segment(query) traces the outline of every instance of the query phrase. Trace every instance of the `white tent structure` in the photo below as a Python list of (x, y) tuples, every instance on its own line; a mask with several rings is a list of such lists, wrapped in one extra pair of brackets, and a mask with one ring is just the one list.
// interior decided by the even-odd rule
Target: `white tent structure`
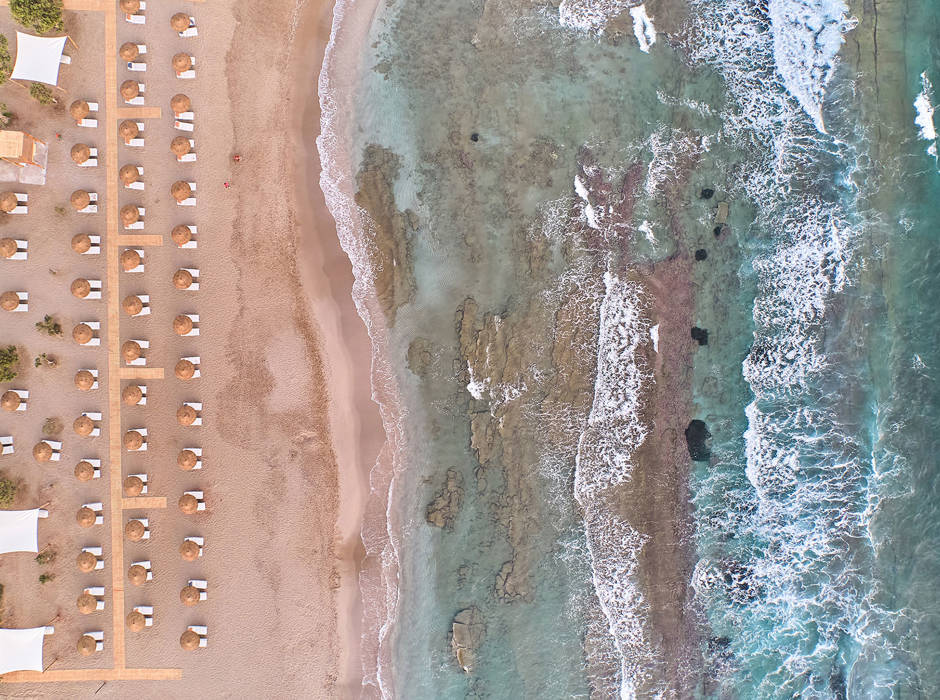
[(66, 36), (46, 38), (27, 34), (17, 31), (17, 55), (11, 78), (40, 82), (56, 86), (61, 58), (67, 38)]
[(40, 627), (28, 629), (0, 629), (0, 675), (15, 671), (43, 671), (43, 642), (45, 634), (53, 628)]
[(15, 552), (38, 552), (38, 519), (40, 515), (40, 509), (34, 509), (23, 511), (0, 511), (0, 554)]

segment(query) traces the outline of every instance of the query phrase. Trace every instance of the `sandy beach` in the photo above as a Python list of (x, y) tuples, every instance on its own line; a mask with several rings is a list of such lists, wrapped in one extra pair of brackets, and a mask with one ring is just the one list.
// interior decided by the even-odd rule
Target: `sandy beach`
[[(368, 474), (384, 436), (370, 393), (368, 336), (351, 300), (352, 274), (319, 191), (317, 76), (330, 29), (332, 2), (242, 2), (191, 4), (200, 36), (184, 46), (198, 57), (198, 79), (185, 86), (197, 115), (196, 162), (189, 171), (198, 183), (198, 250), (180, 251), (168, 237), (180, 214), (166, 191), (181, 169), (167, 150), (174, 131), (168, 118), (147, 123), (147, 147), (140, 154), (119, 148), (119, 163), (138, 161), (146, 171), (147, 233), (164, 233), (164, 244), (147, 250), (146, 277), (121, 281), (121, 295), (150, 292), (154, 314), (145, 321), (121, 317), (121, 337), (148, 337), (152, 348), (148, 365), (167, 368), (166, 379), (150, 382), (148, 407), (122, 410), (123, 430), (143, 421), (151, 433), (149, 453), (125, 458), (124, 472), (148, 471), (153, 495), (167, 496), (167, 511), (129, 512), (149, 517), (154, 536), (144, 545), (126, 543), (124, 568), (143, 556), (154, 562), (154, 582), (143, 588), (126, 587), (126, 605), (153, 604), (156, 624), (145, 632), (127, 635), (127, 666), (181, 668), (183, 680), (4, 685), (2, 696), (204, 697), (267, 696), (326, 697), (356, 695), (360, 683), (358, 590), (359, 530)], [(18, 462), (2, 468), (26, 476), (16, 507), (33, 507), (38, 499), (53, 500), (51, 526), (39, 538), (53, 541), (60, 553), (52, 568), (58, 576), (36, 596), (36, 565), (28, 554), (7, 555), (0, 563), (4, 626), (37, 626), (60, 614), (45, 658), (56, 668), (109, 668), (110, 653), (82, 659), (73, 649), (78, 635), (92, 627), (111, 629), (110, 605), (93, 620), (78, 615), (73, 601), (85, 584), (72, 561), (89, 534), (74, 525), (75, 509), (91, 497), (70, 473), (87, 446), (66, 434), (61, 467), (38, 474), (28, 452), (42, 418), (56, 408), (70, 434), (73, 416), (105, 402), (104, 391), (93, 406), (71, 386), (72, 374), (83, 360), (70, 339), (49, 342), (63, 362), (53, 375), (26, 368), (17, 382), (49, 389), (36, 394), (30, 430), (16, 431)], [(31, 190), (40, 207), (30, 224), (56, 231), (57, 277), (49, 282), (22, 278), (41, 309), (56, 310), (69, 332), (89, 304), (68, 297), (68, 281), (79, 274), (103, 276), (104, 255), (94, 271), (67, 248), (71, 232), (59, 234), (53, 204), (41, 198), (53, 188), (62, 197), (89, 178), (68, 160), (68, 148), (79, 136), (65, 109), (80, 92), (102, 93), (102, 63), (100, 14), (66, 13), (66, 28), (88, 51), (71, 66), (81, 81), (61, 81), (69, 96), (54, 108), (55, 120), (24, 102), (22, 127), (52, 139), (53, 130), (63, 132), (63, 140), (51, 144), (49, 185)], [(169, 59), (183, 44), (167, 26), (170, 9), (154, 13), (145, 30), (118, 22), (118, 41), (140, 41), (143, 30), (148, 44), (147, 102), (168, 111), (170, 96), (181, 89), (169, 70)], [(174, 408), (185, 400), (202, 400), (205, 425), (192, 434), (176, 425)], [(209, 580), (210, 598), (195, 608), (183, 608), (177, 597), (187, 575)], [(177, 470), (174, 455), (196, 435), (205, 453), (205, 469), (194, 473)], [(187, 623), (209, 625), (209, 648), (191, 654), (179, 649), (178, 636)], [(201, 288), (196, 296), (172, 289), (169, 280), (181, 263), (201, 268)], [(184, 517), (175, 506), (180, 492), (194, 487), (206, 491), (207, 513)], [(200, 354), (203, 377), (188, 383), (173, 378), (171, 369), (180, 355)], [(205, 536), (205, 555), (184, 572), (177, 549), (183, 536)], [(202, 315), (199, 338), (174, 337), (169, 321), (183, 311)], [(43, 249), (34, 234), (30, 262), (41, 265)], [(27, 338), (34, 313), (15, 330)], [(108, 524), (95, 538), (106, 545)], [(105, 153), (102, 128), (96, 146)]]

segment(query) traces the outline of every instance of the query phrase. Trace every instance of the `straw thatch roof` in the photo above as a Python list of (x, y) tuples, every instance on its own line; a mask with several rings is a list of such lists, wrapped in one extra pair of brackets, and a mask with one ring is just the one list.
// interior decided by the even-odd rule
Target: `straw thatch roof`
[(94, 332), (91, 327), (84, 323), (79, 323), (73, 328), (72, 335), (74, 341), (79, 344), (87, 344), (94, 336)]
[(128, 579), (131, 584), (135, 586), (141, 586), (147, 581), (147, 571), (142, 565), (135, 564), (128, 569)]
[(137, 222), (140, 217), (138, 205), (128, 204), (120, 208), (119, 215), (123, 226), (127, 227)]
[(198, 544), (190, 540), (184, 540), (179, 549), (182, 559), (186, 561), (194, 561), (198, 558), (200, 549)]
[(17, 251), (17, 244), (14, 238), (5, 237), (0, 239), (0, 257), (5, 258), (11, 258)]
[(20, 301), (18, 294), (14, 291), (7, 291), (0, 294), (0, 308), (7, 311), (12, 311), (19, 307)]
[(91, 286), (88, 280), (83, 278), (77, 278), (70, 284), (70, 290), (73, 296), (80, 298), (84, 298), (88, 296), (91, 290)]
[(88, 161), (91, 155), (90, 147), (83, 143), (75, 143), (70, 150), (70, 156), (75, 163), (80, 164)]
[(122, 11), (128, 14), (133, 14), (137, 12), (140, 8), (140, 0), (120, 0), (119, 6)]
[(85, 460), (81, 460), (75, 467), (74, 474), (77, 479), (84, 482), (92, 480), (94, 477), (94, 466), (89, 462)]
[(191, 607), (196, 605), (200, 599), (200, 591), (193, 586), (187, 585), (180, 590), (180, 601), (185, 605)]
[(94, 386), (95, 378), (93, 374), (86, 368), (75, 373), (74, 383), (77, 388), (82, 391), (89, 391)]
[(144, 440), (142, 434), (135, 430), (127, 430), (123, 437), (123, 444), (126, 449), (131, 451), (139, 449), (143, 444)]
[(187, 182), (185, 181), (178, 180), (171, 185), (170, 192), (171, 196), (178, 202), (182, 202), (192, 196), (192, 190)]
[(123, 140), (127, 143), (132, 139), (137, 137), (139, 134), (139, 130), (135, 121), (129, 120), (123, 120), (119, 126), (119, 133)]
[[(119, 178), (125, 186), (135, 182), (139, 179), (139, 172), (137, 166), (130, 164), (126, 164), (119, 169)], [(134, 208), (136, 211), (136, 206)]]
[(76, 518), (77, 523), (83, 528), (89, 528), (95, 524), (96, 516), (95, 512), (91, 509), (84, 506), (77, 511)]
[(183, 650), (191, 651), (199, 648), (200, 638), (198, 634), (191, 630), (187, 629), (180, 637), (180, 645)]
[(182, 359), (176, 363), (174, 371), (176, 378), (183, 380), (189, 380), (195, 375), (195, 365), (190, 360)]
[(170, 17), (170, 24), (173, 29), (179, 33), (184, 31), (190, 27), (190, 17), (188, 14), (181, 12), (177, 12)]
[(77, 649), (81, 656), (91, 656), (97, 650), (97, 641), (92, 637), (88, 635), (82, 635), (78, 641), (77, 645)]
[(132, 61), (139, 56), (139, 50), (136, 43), (132, 42), (124, 42), (119, 49), (119, 55), (122, 60), (127, 61)]
[(70, 196), (70, 205), (76, 210), (82, 210), (90, 204), (90, 196), (88, 192), (84, 190), (75, 190)]
[(172, 278), (172, 282), (175, 288), (180, 290), (184, 290), (190, 287), (194, 281), (192, 274), (187, 269), (179, 269), (174, 274)]
[(88, 416), (82, 415), (75, 419), (73, 423), (73, 429), (76, 434), (82, 437), (87, 437), (91, 435), (94, 429), (94, 422)]
[(96, 611), (97, 607), (97, 599), (89, 593), (84, 592), (77, 598), (77, 605), (78, 611), (82, 614), (90, 614)]
[(4, 410), (11, 412), (15, 412), (19, 407), (22, 401), (21, 398), (15, 391), (9, 390), (4, 392), (0, 398), (0, 406)]
[(128, 340), (123, 343), (121, 347), (121, 355), (125, 362), (131, 362), (137, 359), (141, 356), (142, 352), (141, 346), (136, 341)]
[(175, 71), (179, 73), (186, 71), (192, 68), (192, 63), (191, 56), (185, 52), (181, 52), (174, 55), (172, 59), (172, 65)]
[(140, 313), (143, 309), (143, 302), (137, 295), (127, 295), (122, 301), (122, 308), (124, 312), (131, 316), (134, 316)]
[(139, 386), (135, 384), (129, 384), (122, 389), (122, 400), (125, 405), (137, 405), (143, 397), (143, 393)]
[(192, 234), (188, 226), (184, 225), (176, 225), (171, 232), (171, 237), (174, 243), (179, 247), (181, 247), (187, 243), (192, 239)]
[(187, 316), (182, 314), (175, 317), (173, 321), (173, 330), (179, 335), (185, 335), (193, 329), (193, 321)]
[(181, 113), (190, 111), (192, 106), (190, 98), (184, 94), (176, 94), (171, 98), (170, 105), (173, 112), (177, 115)]
[(138, 476), (127, 476), (123, 482), (123, 488), (125, 497), (129, 498), (133, 498), (138, 496), (142, 493), (144, 485), (143, 481)]
[(90, 105), (84, 100), (79, 99), (72, 102), (69, 108), (69, 112), (72, 118), (79, 122), (90, 114)]
[(10, 212), (18, 206), (18, 200), (15, 193), (11, 192), (0, 193), (0, 210), (6, 212)]
[(177, 462), (179, 467), (184, 470), (192, 470), (196, 465), (198, 461), (198, 456), (191, 450), (185, 449), (178, 452)]
[(146, 531), (146, 526), (139, 520), (134, 519), (127, 522), (124, 530), (125, 535), (130, 541), (135, 542), (142, 540)]
[(178, 505), (181, 512), (185, 514), (193, 514), (197, 512), (198, 508), (198, 500), (191, 494), (183, 494), (178, 501)]
[(71, 246), (74, 252), (79, 253), (86, 253), (91, 247), (92, 243), (89, 234), (81, 233), (72, 237), (71, 242)]
[(32, 451), (35, 461), (42, 463), (50, 461), (53, 455), (53, 449), (46, 441), (41, 441), (35, 445)]
[(126, 617), (127, 628), (134, 632), (142, 631), (146, 626), (146, 618), (140, 611), (132, 610)]
[(176, 416), (179, 424), (183, 426), (188, 426), (193, 424), (197, 417), (197, 411), (191, 406), (184, 404), (177, 409)]
[(97, 564), (97, 557), (89, 551), (81, 551), (76, 560), (77, 567), (82, 572), (87, 573), (93, 571)]
[(120, 260), (123, 271), (129, 271), (134, 269), (139, 266), (141, 262), (141, 258), (137, 250), (130, 248), (123, 250), (120, 256)]
[(182, 136), (177, 136), (171, 141), (170, 148), (171, 152), (179, 157), (185, 155), (191, 151), (191, 146), (189, 138)]
[(139, 95), (139, 85), (137, 80), (125, 80), (120, 87), (120, 93), (124, 100), (128, 101), (133, 99)]

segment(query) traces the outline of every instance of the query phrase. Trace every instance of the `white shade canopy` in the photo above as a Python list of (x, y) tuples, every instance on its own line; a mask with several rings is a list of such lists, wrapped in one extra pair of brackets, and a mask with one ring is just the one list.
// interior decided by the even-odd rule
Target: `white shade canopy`
[(67, 36), (46, 38), (27, 34), (17, 31), (17, 55), (11, 78), (40, 82), (55, 86), (57, 82), (61, 56), (66, 42)]
[[(38, 526), (39, 509), (21, 511), (0, 511), (0, 554), (14, 552), (38, 552), (38, 538), (37, 534)], [(4, 658), (0, 653), (0, 659)]]
[(43, 643), (45, 632), (44, 627), (25, 629), (0, 629), (0, 675), (15, 671), (43, 671)]

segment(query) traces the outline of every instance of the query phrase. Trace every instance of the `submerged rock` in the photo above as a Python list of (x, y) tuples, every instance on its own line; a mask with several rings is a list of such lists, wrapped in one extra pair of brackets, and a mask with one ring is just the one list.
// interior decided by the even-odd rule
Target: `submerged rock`
[(730, 209), (730, 204), (726, 201), (720, 201), (717, 206), (714, 221), (715, 224), (720, 225), (727, 223)]
[(715, 192), (713, 188), (703, 188), (700, 193), (700, 199), (706, 200), (711, 199)]
[(691, 327), (691, 335), (692, 339), (696, 341), (700, 346), (704, 346), (708, 344), (708, 330), (697, 327)]
[(708, 255), (706, 249), (697, 249), (695, 252), (694, 259), (697, 261), (703, 261), (707, 259)]
[(689, 424), (685, 432), (685, 436), (690, 456), (693, 461), (709, 461), (711, 455), (708, 441), (712, 436), (703, 420), (693, 419)]
[(473, 672), (476, 662), (476, 654), (483, 642), (485, 635), (485, 622), (482, 612), (474, 605), (457, 613), (453, 620), (452, 627), (452, 648), (459, 664), (466, 673)]
[(432, 361), (431, 344), (429, 340), (422, 337), (418, 337), (411, 342), (408, 349), (407, 358), (407, 363), (410, 371), (418, 376), (424, 376), (428, 369)]
[(531, 600), (531, 594), (525, 584), (527, 573), (520, 570), (515, 559), (504, 563), (497, 574), (494, 586), (494, 595), (500, 602), (509, 603)]
[(463, 495), (463, 478), (455, 468), (450, 468), (447, 472), (446, 483), (427, 507), (426, 516), (427, 522), (437, 527), (452, 529), (460, 507)]

